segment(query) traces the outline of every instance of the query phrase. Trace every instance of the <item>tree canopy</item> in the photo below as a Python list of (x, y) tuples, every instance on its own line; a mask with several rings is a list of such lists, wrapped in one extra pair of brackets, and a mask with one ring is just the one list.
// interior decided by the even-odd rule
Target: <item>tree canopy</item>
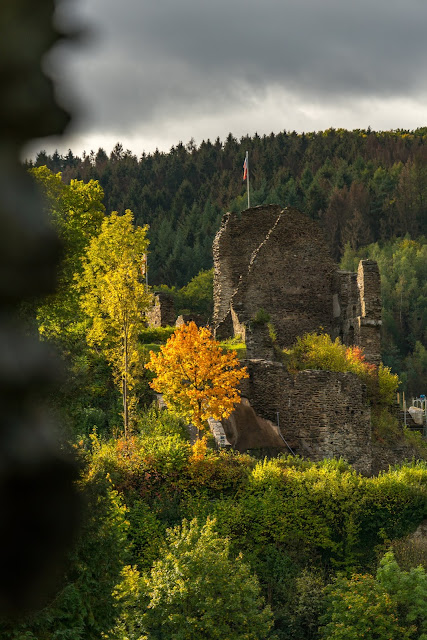
[(138, 335), (145, 322), (144, 312), (151, 301), (151, 295), (148, 291), (144, 279), (148, 241), (146, 235), (147, 227), (133, 227), (133, 213), (128, 209), (123, 216), (114, 212), (103, 220), (100, 233), (92, 238), (83, 261), (83, 272), (76, 276), (77, 286), (81, 293), (80, 303), (83, 310), (92, 321), (87, 330), (87, 340), (90, 345), (101, 348), (113, 368), (115, 379), (122, 391), (125, 433), (127, 433), (129, 414), (129, 393), (134, 388), (140, 359), (138, 351)]
[(421, 128), (414, 131), (387, 131), (331, 129), (303, 134), (288, 131), (262, 136), (245, 136), (238, 140), (231, 134), (223, 141), (204, 140), (199, 145), (178, 143), (165, 153), (144, 154), (139, 158), (118, 144), (109, 157), (102, 148), (83, 157), (39, 154), (35, 166), (46, 165), (54, 171), (62, 171), (65, 182), (73, 178), (99, 180), (104, 189), (106, 210), (124, 211), (128, 206), (134, 211), (137, 224), (149, 223), (152, 252), (150, 256), (150, 283), (182, 287), (201, 270), (212, 267), (212, 242), (224, 211), (240, 211), (246, 208), (247, 200), (241, 172), (245, 151), (249, 150), (251, 171), (251, 202), (253, 206), (272, 203), (295, 206), (320, 222), (324, 229), (334, 256), (339, 260), (347, 242), (354, 248), (408, 233), (413, 237), (427, 233), (426, 203), (427, 199), (427, 128)]
[(261, 640), (266, 638), (272, 625), (271, 609), (265, 606), (261, 597), (258, 581), (240, 555), (231, 560), (229, 541), (219, 536), (213, 527), (214, 523), (210, 519), (201, 527), (195, 519), (189, 523), (185, 520), (181, 526), (168, 531), (166, 535), (166, 547), (160, 559), (154, 563), (149, 575), (143, 579), (142, 600), (146, 607), (141, 616), (142, 628), (152, 639), (193, 640), (203, 638), (207, 640)]
[(56, 292), (38, 303), (37, 320), (39, 331), (43, 337), (58, 340), (63, 344), (70, 343), (76, 339), (76, 334), (81, 335), (82, 330), (81, 323), (83, 319), (79, 306), (78, 293), (75, 288), (74, 275), (82, 272), (82, 258), (92, 238), (99, 232), (104, 215), (103, 190), (97, 181), (91, 180), (87, 183), (73, 179), (68, 185), (63, 183), (61, 173), (53, 174), (46, 166), (34, 168), (31, 172), (45, 196), (46, 206), (50, 220), (56, 229), (63, 245), (63, 255), (59, 272)]
[(200, 430), (204, 428), (205, 423), (209, 417), (220, 419), (228, 416), (239, 401), (238, 383), (242, 379), (248, 377), (246, 370), (240, 366), (235, 352), (224, 352), (218, 342), (214, 340), (210, 330), (204, 327), (198, 328), (193, 321), (177, 329), (158, 354), (151, 352), (151, 360), (145, 366), (156, 374), (156, 378), (150, 383), (152, 388), (163, 395), (166, 404), (191, 422)]

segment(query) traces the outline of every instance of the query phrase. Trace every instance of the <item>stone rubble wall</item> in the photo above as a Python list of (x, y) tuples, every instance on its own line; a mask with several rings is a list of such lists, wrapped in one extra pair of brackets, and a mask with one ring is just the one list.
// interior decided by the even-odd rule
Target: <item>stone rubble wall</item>
[(154, 295), (154, 303), (150, 309), (146, 313), (147, 322), (150, 327), (155, 328), (170, 326), (174, 325), (176, 320), (176, 316), (173, 297), (167, 292), (160, 292)]
[(364, 349), (365, 355), (367, 360), (376, 364), (380, 363), (381, 344), (380, 343), (380, 330), (382, 322), (381, 293), (381, 283), (379, 269), (376, 261), (370, 260), (361, 260), (358, 267), (357, 282), (360, 295), (360, 308), (361, 312), (358, 321), (357, 344)]
[(241, 324), (249, 324), (261, 308), (268, 313), (277, 336), (277, 343), (281, 348), (290, 347), (295, 342), (296, 338), (304, 333), (322, 330), (330, 332), (332, 328), (332, 280), (336, 267), (330, 256), (321, 231), (318, 225), (296, 210), (286, 208), (279, 216), (266, 238), (254, 252), (248, 266), (246, 273), (241, 276), (238, 287), (231, 299), (230, 304)]
[(355, 340), (355, 327), (357, 324), (357, 318), (361, 315), (359, 290), (357, 284), (357, 273), (339, 270), (335, 273), (333, 298), (334, 310), (334, 328), (332, 336), (334, 338), (339, 337), (344, 344), (353, 345)]
[(301, 371), (294, 375), (288, 372), (282, 363), (262, 360), (249, 360), (244, 363), (248, 367), (249, 379), (242, 382), (242, 395), (248, 398), (255, 412), (260, 416), (275, 423), (279, 422), (282, 435), (291, 448), (297, 453), (314, 461), (318, 461), (324, 458), (343, 457), (360, 472), (370, 476), (372, 466), (370, 409), (367, 404), (366, 389), (357, 376), (351, 373), (346, 373), (312, 370)]
[(214, 281), (214, 325), (219, 325), (226, 317), (230, 308), (230, 301), (239, 284), (240, 278), (247, 270), (252, 254), (258, 247), (276, 221), (282, 209), (276, 205), (255, 207), (238, 214), (227, 213), (224, 217), (220, 228), (213, 241)]
[[(367, 359), (376, 364), (380, 362), (381, 299), (379, 270), (375, 261), (361, 260), (357, 274), (338, 270), (330, 254), (320, 226), (304, 214), (292, 208), (282, 209), (275, 205), (252, 208), (239, 214), (227, 214), (214, 241), (214, 324), (216, 336), (220, 339), (239, 334), (246, 342), (248, 335), (253, 345), (248, 345), (252, 357), (265, 358), (269, 348), (264, 340), (250, 337), (257, 329), (251, 328), (251, 324), (261, 310), (268, 314), (277, 336), (277, 345), (281, 348), (290, 347), (300, 335), (321, 330), (341, 339), (344, 344), (361, 346), (365, 349)], [(255, 349), (258, 341), (261, 349), (258, 353)]]

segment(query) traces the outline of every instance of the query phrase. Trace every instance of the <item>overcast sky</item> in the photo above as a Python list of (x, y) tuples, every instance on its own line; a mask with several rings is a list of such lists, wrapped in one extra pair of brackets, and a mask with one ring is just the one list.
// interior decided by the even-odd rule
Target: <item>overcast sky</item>
[(427, 1), (421, 0), (63, 0), (58, 19), (69, 26), (79, 25), (90, 31), (84, 43), (58, 47), (46, 63), (60, 83), (62, 100), (73, 101), (76, 117), (73, 125), (62, 140), (37, 142), (39, 148), (67, 150), (69, 146), (76, 154), (103, 146), (108, 153), (118, 140), (137, 155), (158, 149), (167, 151), (180, 141), (225, 138), (230, 131), (238, 138), (246, 134), (278, 132), (283, 130), (310, 131), (334, 128), (412, 129), (427, 125)]

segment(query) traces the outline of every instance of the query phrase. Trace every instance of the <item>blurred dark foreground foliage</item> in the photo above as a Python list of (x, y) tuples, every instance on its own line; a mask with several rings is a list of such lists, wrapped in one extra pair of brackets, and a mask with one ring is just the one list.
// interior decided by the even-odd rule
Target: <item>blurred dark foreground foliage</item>
[(69, 114), (55, 102), (53, 83), (42, 70), (42, 59), (61, 36), (53, 25), (55, 1), (43, 0), (37, 3), (37, 11), (29, 0), (3, 0), (0, 6), (0, 184), (0, 402), (2, 409), (0, 423), (0, 615), (15, 616), (44, 602), (58, 586), (70, 544), (74, 537), (79, 516), (80, 495), (74, 484), (78, 476), (77, 467), (65, 446), (60, 446), (47, 411), (47, 397), (59, 377), (59, 369), (46, 346), (40, 344), (38, 336), (29, 336), (21, 322), (18, 308), (24, 301), (50, 293), (55, 286), (57, 265), (60, 254), (60, 243), (48, 221), (41, 196), (20, 161), (23, 146), (32, 139), (62, 132), (69, 120)]

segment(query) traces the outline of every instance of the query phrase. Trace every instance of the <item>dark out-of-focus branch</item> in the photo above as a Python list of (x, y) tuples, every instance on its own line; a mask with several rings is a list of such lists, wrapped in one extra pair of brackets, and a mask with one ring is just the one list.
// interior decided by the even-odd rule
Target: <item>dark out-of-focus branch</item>
[(62, 451), (42, 398), (52, 391), (59, 369), (38, 337), (28, 337), (19, 324), (18, 307), (23, 301), (50, 293), (54, 288), (60, 245), (47, 220), (40, 194), (20, 163), (21, 148), (31, 139), (62, 133), (71, 116), (55, 101), (53, 82), (42, 71), (42, 58), (61, 37), (53, 23), (55, 0), (3, 0), (0, 4), (0, 514), (0, 615), (15, 615), (42, 604), (59, 579), (78, 519), (79, 501), (75, 487), (76, 465)]

